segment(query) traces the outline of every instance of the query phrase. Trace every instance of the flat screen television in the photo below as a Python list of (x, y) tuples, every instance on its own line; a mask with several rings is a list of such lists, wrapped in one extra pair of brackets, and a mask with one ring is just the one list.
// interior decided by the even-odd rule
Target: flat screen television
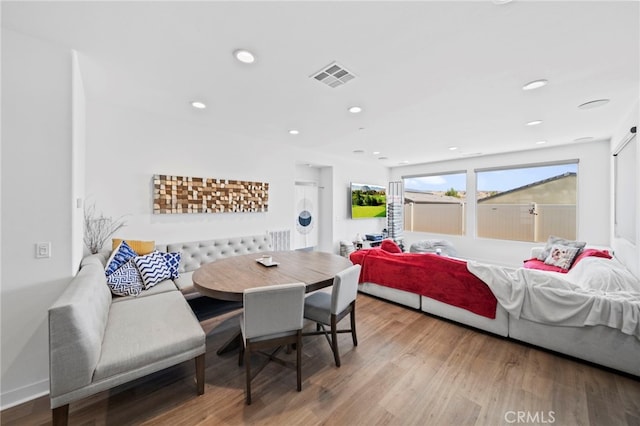
[(351, 218), (355, 219), (376, 218), (381, 218), (386, 217), (386, 187), (377, 185), (356, 183), (351, 183), (350, 187), (351, 203)]

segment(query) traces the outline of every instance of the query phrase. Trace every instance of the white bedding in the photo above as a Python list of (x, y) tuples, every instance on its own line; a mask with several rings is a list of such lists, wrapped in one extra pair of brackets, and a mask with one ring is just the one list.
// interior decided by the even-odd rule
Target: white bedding
[(469, 271), (487, 284), (501, 305), (513, 316), (541, 323), (566, 326), (580, 326), (603, 325), (617, 329), (626, 334), (633, 335), (640, 339), (640, 283), (618, 260), (593, 257), (584, 258), (566, 274), (521, 268), (510, 268), (469, 261), (467, 267)]

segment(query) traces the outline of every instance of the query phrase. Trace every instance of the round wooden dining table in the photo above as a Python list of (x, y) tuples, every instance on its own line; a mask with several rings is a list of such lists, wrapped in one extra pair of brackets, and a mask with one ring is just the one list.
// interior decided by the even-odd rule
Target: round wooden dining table
[[(221, 259), (205, 264), (195, 271), (192, 277), (195, 289), (203, 295), (221, 300), (232, 301), (242, 301), (244, 289), (281, 284), (301, 282), (306, 284), (308, 293), (332, 285), (334, 276), (339, 272), (351, 266), (351, 261), (344, 257), (331, 253), (316, 251), (274, 251), (235, 256)], [(266, 266), (259, 262), (263, 255), (271, 255), (273, 260), (273, 266)]]
[[(281, 284), (301, 282), (306, 283), (306, 291), (310, 292), (332, 285), (334, 276), (339, 272), (351, 266), (351, 261), (344, 257), (330, 253), (313, 251), (276, 251), (234, 256), (217, 260), (202, 266), (194, 272), (192, 279), (195, 287), (202, 295), (226, 301), (242, 301), (244, 289)], [(241, 336), (239, 330), (233, 337), (226, 342), (216, 351), (220, 355), (236, 348), (241, 344)], [(273, 266), (265, 266), (259, 262), (263, 255), (272, 255)]]

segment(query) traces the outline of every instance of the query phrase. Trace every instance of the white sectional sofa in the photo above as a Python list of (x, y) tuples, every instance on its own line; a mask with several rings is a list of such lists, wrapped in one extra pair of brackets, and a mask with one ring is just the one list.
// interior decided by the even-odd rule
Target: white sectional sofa
[[(565, 283), (569, 286), (579, 287), (582, 282), (601, 283), (604, 288), (613, 291), (622, 287), (624, 291), (616, 293), (615, 298), (628, 298), (624, 303), (616, 304), (615, 308), (619, 313), (601, 321), (609, 324), (598, 324), (590, 317), (590, 325), (583, 325), (555, 323), (548, 320), (536, 320), (509, 310), (501, 303), (501, 298), (497, 296), (498, 302), (495, 318), (491, 319), (419, 294), (390, 287), (369, 281), (360, 284), (359, 291), (489, 332), (524, 342), (640, 377), (640, 292), (640, 283), (617, 259), (588, 258), (581, 261), (578, 267), (566, 274), (554, 272), (525, 270), (521, 268), (512, 269), (527, 275), (538, 275), (550, 282)], [(503, 285), (493, 281), (490, 275), (478, 276), (491, 287)], [(585, 288), (584, 293), (598, 293), (599, 289)], [(541, 249), (535, 247), (532, 251), (532, 258)], [(564, 318), (563, 312), (557, 312), (553, 316)], [(529, 303), (530, 297), (526, 296), (525, 303)], [(511, 309), (509, 302), (504, 304)], [(622, 316), (626, 318), (622, 324)]]
[[(535, 290), (525, 295), (522, 306), (512, 302), (518, 297), (516, 290), (510, 289), (501, 294), (496, 293), (498, 301), (509, 308), (508, 337), (640, 377), (640, 281), (615, 258), (611, 259), (587, 257), (565, 274), (531, 270), (519, 270), (524, 278), (531, 277), (526, 286)], [(499, 283), (490, 283), (493, 287)], [(550, 291), (550, 296), (544, 295)]]

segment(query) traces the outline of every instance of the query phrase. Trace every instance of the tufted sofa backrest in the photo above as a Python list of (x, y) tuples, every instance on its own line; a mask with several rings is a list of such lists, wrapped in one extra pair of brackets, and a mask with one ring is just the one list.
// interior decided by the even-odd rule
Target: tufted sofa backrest
[(179, 243), (171, 243), (167, 244), (167, 252), (181, 252), (181, 259), (179, 273), (189, 272), (197, 269), (202, 265), (223, 258), (240, 255), (268, 251), (272, 250), (271, 237), (267, 234), (262, 235), (217, 239), (213, 240)]

